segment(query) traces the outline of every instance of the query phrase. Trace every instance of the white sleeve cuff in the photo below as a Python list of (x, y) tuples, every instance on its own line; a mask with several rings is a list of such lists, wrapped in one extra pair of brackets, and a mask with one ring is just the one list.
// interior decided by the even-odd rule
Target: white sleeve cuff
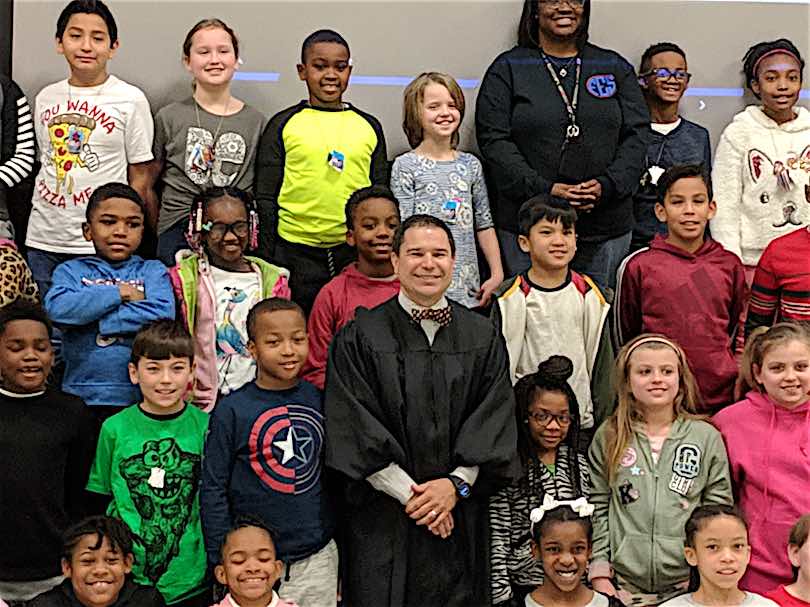
[(459, 466), (450, 473), (452, 475), (460, 478), (472, 487), (475, 483), (479, 473), (479, 467), (475, 466), (467, 467)]
[(405, 506), (413, 494), (411, 489), (415, 482), (398, 464), (392, 463), (386, 467), (379, 471), (369, 476), (366, 480), (377, 490), (385, 493), (398, 501)]

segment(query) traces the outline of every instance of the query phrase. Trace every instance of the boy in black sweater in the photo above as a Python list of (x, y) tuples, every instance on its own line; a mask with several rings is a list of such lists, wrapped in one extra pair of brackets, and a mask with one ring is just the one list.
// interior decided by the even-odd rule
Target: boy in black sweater
[(96, 423), (82, 399), (46, 387), (46, 381), (54, 358), (50, 340), (51, 326), (44, 309), (37, 305), (17, 300), (0, 311), (0, 463), (0, 595), (7, 601), (28, 600), (59, 583), (61, 574), (59, 563), (62, 530), (84, 513), (84, 489), (95, 449)]

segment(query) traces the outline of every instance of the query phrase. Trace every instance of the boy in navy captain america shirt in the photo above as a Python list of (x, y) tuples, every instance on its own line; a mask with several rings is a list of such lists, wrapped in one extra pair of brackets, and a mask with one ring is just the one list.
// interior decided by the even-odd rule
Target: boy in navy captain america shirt
[(255, 515), (276, 532), (277, 557), (285, 563), (279, 597), (304, 607), (336, 603), (338, 558), (334, 539), (334, 516), (322, 482), (323, 411), (321, 394), (314, 386), (298, 377), (308, 354), (308, 338), (304, 313), (295, 302), (278, 298), (270, 298), (259, 302), (250, 311), (247, 319), (248, 347), (257, 364), (257, 379), (220, 400), (212, 414), (204, 454), (200, 499), (204, 539), (210, 563), (218, 563), (223, 538), (238, 515)]

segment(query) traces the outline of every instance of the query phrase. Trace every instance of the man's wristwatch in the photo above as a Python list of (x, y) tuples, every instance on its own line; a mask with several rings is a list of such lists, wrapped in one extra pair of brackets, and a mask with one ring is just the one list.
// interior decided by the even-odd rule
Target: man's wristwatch
[(471, 494), (472, 489), (471, 485), (458, 476), (450, 474), (452, 475), (448, 475), (449, 480), (453, 483), (457, 494), (459, 498), (464, 499), (468, 498)]

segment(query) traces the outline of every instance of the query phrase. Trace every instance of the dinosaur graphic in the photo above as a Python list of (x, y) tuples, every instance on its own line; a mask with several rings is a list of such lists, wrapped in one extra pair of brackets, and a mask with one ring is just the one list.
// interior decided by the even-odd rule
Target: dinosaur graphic
[(180, 540), (189, 521), (200, 478), (201, 456), (182, 451), (174, 438), (165, 438), (157, 441), (153, 440), (145, 442), (142, 452), (121, 461), (119, 469), (128, 486), (133, 503), (141, 518), (140, 532), (137, 538), (145, 549), (144, 575), (154, 586), (168, 568), (172, 560), (179, 552)]

